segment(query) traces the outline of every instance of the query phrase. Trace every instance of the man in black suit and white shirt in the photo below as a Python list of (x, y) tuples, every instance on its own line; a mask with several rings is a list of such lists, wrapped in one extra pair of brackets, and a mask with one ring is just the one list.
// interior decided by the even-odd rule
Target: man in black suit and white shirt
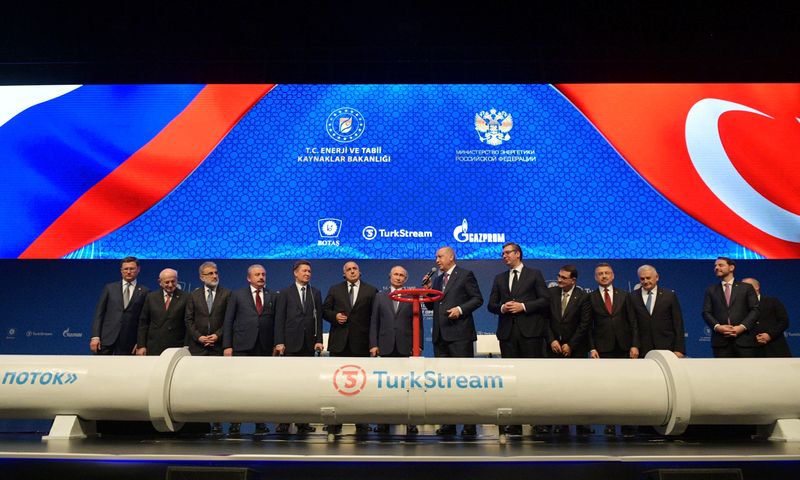
[[(524, 266), (522, 262), (523, 256), (522, 248), (517, 243), (507, 242), (502, 247), (501, 257), (509, 270), (495, 276), (487, 307), (490, 312), (498, 315), (498, 324), (496, 333), (503, 358), (543, 358), (545, 354), (544, 348), (547, 335), (547, 315), (549, 307), (549, 295), (541, 272), (537, 269)], [(508, 425), (504, 431), (509, 434), (518, 435), (522, 433), (521, 425)], [(548, 426), (534, 426), (535, 433), (547, 433)]]
[(113, 282), (106, 285), (102, 292), (95, 311), (92, 328), (92, 337), (90, 341), (90, 348), (93, 353), (104, 355), (133, 355), (137, 339), (139, 318), (144, 301), (149, 289), (138, 283), (137, 277), (140, 271), (139, 260), (135, 257), (129, 256), (121, 260), (121, 270), (122, 281)]
[(159, 284), (161, 288), (149, 293), (145, 300), (139, 320), (138, 341), (137, 355), (159, 355), (168, 348), (183, 347), (186, 342), (185, 309), (189, 295), (178, 289), (178, 271), (167, 267), (159, 273)]
[(640, 356), (644, 357), (650, 350), (669, 350), (679, 357), (683, 357), (685, 353), (684, 325), (681, 308), (677, 297), (674, 291), (658, 286), (659, 277), (655, 267), (648, 265), (641, 265), (637, 271), (641, 287), (631, 294), (633, 307), (638, 326), (641, 345)]
[(343, 269), (344, 282), (333, 285), (330, 289), (323, 305), (323, 315), (325, 320), (330, 323), (330, 329), (327, 348), (332, 357), (369, 357), (369, 340), (370, 318), (372, 311), (373, 301), (377, 292), (376, 288), (361, 280), (361, 274), (358, 264), (352, 260), (344, 264)]
[(735, 281), (734, 272), (736, 265), (735, 260), (725, 257), (717, 257), (714, 266), (714, 272), (719, 281), (706, 289), (704, 297), (702, 316), (713, 332), (711, 342), (714, 356), (719, 358), (740, 357), (744, 358), (763, 356), (763, 349), (759, 348), (756, 338), (755, 328), (758, 320), (759, 312), (758, 298), (755, 289), (749, 284)]
[(544, 345), (547, 335), (547, 317), (549, 306), (549, 295), (541, 271), (537, 269), (523, 266), (523, 251), (517, 243), (508, 242), (502, 246), (502, 257), (509, 270), (497, 275), (494, 280), (488, 304), (488, 310), (498, 316), (497, 336), (503, 358), (543, 358), (545, 354)]
[[(293, 268), (294, 282), (280, 291), (276, 299), (275, 330), (276, 353), (280, 355), (293, 356), (312, 356), (323, 349), (322, 325), (322, 300), (320, 291), (309, 284), (312, 273), (310, 261), (302, 260), (297, 260)], [(315, 428), (305, 424), (297, 424), (297, 433), (303, 434), (315, 431)], [(288, 433), (289, 424), (280, 424), (277, 429), (277, 433)]]
[[(476, 279), (472, 271), (458, 267), (455, 262), (455, 251), (450, 247), (442, 247), (436, 251), (436, 263), (441, 273), (432, 283), (428, 279), (424, 286), (443, 292), (444, 296), (440, 301), (425, 304), (428, 309), (433, 311), (433, 334), (434, 356), (439, 357), (474, 358), (474, 343), (477, 339), (474, 321), (472, 313), (483, 304), (483, 299)], [(456, 430), (455, 425), (443, 425), (436, 432), (441, 435), (454, 435)], [(461, 433), (464, 437), (477, 435), (475, 425), (465, 425)]]
[[(262, 265), (255, 264), (248, 267), (247, 278), (248, 286), (237, 290), (231, 293), (225, 312), (222, 340), (224, 356), (272, 356), (275, 344), (274, 333), (275, 295), (266, 288), (266, 271)], [(256, 423), (254, 433), (259, 436), (269, 431), (265, 423)], [(229, 430), (229, 435), (239, 435), (241, 423), (231, 423)]]
[[(377, 292), (376, 288), (361, 280), (361, 274), (358, 264), (352, 260), (343, 265), (343, 276), (345, 281), (334, 285), (330, 288), (323, 305), (323, 317), (330, 325), (327, 348), (330, 353), (331, 357), (369, 357), (369, 340), (370, 318), (372, 311), (373, 301)], [(356, 434), (363, 434), (369, 432), (369, 426), (365, 424), (356, 424)], [(333, 427), (335, 433), (340, 433), (341, 425), (328, 426)]]
[(784, 334), (789, 325), (788, 314), (784, 305), (777, 297), (762, 295), (759, 281), (753, 278), (746, 278), (741, 281), (752, 285), (756, 292), (759, 302), (759, 315), (756, 330), (756, 340), (763, 350), (763, 356), (770, 358), (792, 357), (789, 345)]

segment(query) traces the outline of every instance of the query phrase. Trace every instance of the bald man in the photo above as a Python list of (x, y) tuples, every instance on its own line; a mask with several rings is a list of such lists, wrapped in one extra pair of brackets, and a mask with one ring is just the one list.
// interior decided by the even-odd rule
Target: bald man
[(146, 296), (139, 323), (136, 355), (160, 355), (165, 349), (173, 347), (184, 347), (186, 340), (185, 315), (185, 309), (189, 295), (178, 289), (178, 271), (167, 267), (159, 275), (158, 281), (160, 288), (150, 293)]

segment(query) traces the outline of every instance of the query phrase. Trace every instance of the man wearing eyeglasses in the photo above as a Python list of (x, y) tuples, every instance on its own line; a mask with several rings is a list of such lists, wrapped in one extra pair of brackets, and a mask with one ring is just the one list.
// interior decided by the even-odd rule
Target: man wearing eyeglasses
[[(497, 336), (503, 358), (543, 358), (545, 354), (545, 342), (547, 335), (547, 316), (549, 308), (549, 294), (540, 270), (522, 265), (523, 250), (517, 243), (507, 242), (502, 246), (502, 258), (509, 271), (498, 274), (494, 280), (488, 304), (488, 310), (498, 316)], [(521, 434), (521, 425), (506, 426), (506, 433), (516, 435)], [(535, 427), (536, 433), (546, 433), (546, 426)]]

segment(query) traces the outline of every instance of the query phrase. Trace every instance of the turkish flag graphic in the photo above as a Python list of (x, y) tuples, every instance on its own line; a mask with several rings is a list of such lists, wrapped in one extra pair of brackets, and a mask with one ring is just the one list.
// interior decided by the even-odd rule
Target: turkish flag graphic
[(588, 119), (632, 167), (661, 194), (682, 210), (718, 233), (769, 258), (800, 258), (800, 102), (800, 84), (563, 84), (556, 86)]

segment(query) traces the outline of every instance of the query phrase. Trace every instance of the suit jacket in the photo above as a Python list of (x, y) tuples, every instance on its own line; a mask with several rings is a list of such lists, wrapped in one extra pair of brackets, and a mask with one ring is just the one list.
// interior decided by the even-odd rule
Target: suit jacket
[(631, 293), (633, 308), (638, 324), (641, 343), (640, 356), (644, 356), (651, 350), (667, 350), (685, 353), (684, 325), (681, 308), (674, 291), (660, 287), (658, 287), (652, 314), (648, 313), (640, 288)]
[(594, 349), (601, 353), (615, 350), (615, 344), (620, 348), (627, 351), (632, 347), (640, 348), (640, 342), (638, 328), (629, 293), (614, 287), (613, 292), (612, 311), (610, 315), (605, 306), (604, 298), (602, 294), (602, 288), (598, 287), (598, 289), (589, 294), (589, 299), (592, 322), (592, 334), (590, 338), (590, 350)]
[(784, 331), (789, 327), (789, 320), (787, 312), (781, 301), (777, 298), (762, 295), (759, 304), (759, 312), (758, 323), (755, 329), (755, 333), (766, 333), (770, 335), (771, 341), (764, 346), (765, 357), (791, 357), (792, 355), (787, 341), (784, 335)]
[(548, 333), (548, 345), (557, 339), (561, 345), (568, 344), (572, 351), (572, 358), (582, 358), (588, 356), (589, 332), (591, 324), (591, 309), (589, 301), (589, 295), (583, 290), (577, 287), (573, 288), (563, 315), (561, 311), (561, 303), (562, 289), (557, 286), (549, 288), (550, 302), (549, 324)]
[[(387, 356), (393, 354), (404, 356), (412, 355), (413, 339), (413, 308), (411, 303), (400, 302), (396, 314), (393, 302), (386, 291), (376, 294), (373, 304), (370, 328), (370, 347), (378, 347), (381, 356)], [(420, 348), (424, 342), (424, 335), (420, 327)]]
[[(351, 308), (349, 299), (348, 282), (341, 282), (331, 287), (323, 305), (323, 318), (330, 323), (330, 329), (327, 350), (332, 353), (339, 353), (349, 346), (352, 353), (360, 352), (364, 355), (369, 355), (369, 346), (370, 319), (372, 312), (373, 301), (377, 292), (376, 288), (362, 281), (358, 290), (358, 295)], [(338, 312), (344, 312), (349, 318), (345, 324), (339, 324), (335, 317)]]
[(123, 308), (122, 280), (105, 285), (103, 289), (94, 314), (92, 329), (92, 337), (99, 337), (101, 344), (110, 346), (118, 342), (119, 351), (131, 352), (136, 344), (138, 331), (139, 319), (146, 295), (149, 293), (149, 289), (138, 282), (131, 293), (131, 297), (127, 308)]
[[(446, 288), (442, 287), (444, 275), (439, 275), (433, 282), (431, 288), (445, 293), (441, 301), (426, 303), (426, 307), (433, 312), (433, 342), (444, 341), (448, 342), (469, 340), (476, 341), (477, 337), (472, 313), (483, 304), (483, 299), (476, 279), (473, 272), (456, 266), (453, 271)], [(447, 310), (457, 306), (462, 310), (461, 316), (454, 320), (448, 319)]]
[[(190, 295), (185, 310), (185, 320), (189, 350), (193, 355), (204, 354), (221, 355), (223, 350), (223, 327), (227, 305), (231, 294), (230, 290), (221, 286), (216, 287), (211, 311), (209, 313), (206, 297), (206, 286), (195, 289)], [(200, 336), (206, 336), (215, 333), (219, 338), (213, 347), (206, 347), (198, 341)]]
[[(546, 287), (542, 274), (538, 269), (523, 267), (519, 275), (514, 292), (509, 289), (510, 270), (499, 274), (495, 277), (488, 303), (488, 311), (498, 315), (498, 323), (496, 335), (499, 340), (508, 340), (511, 334), (513, 324), (516, 322), (521, 333), (525, 338), (547, 336), (547, 318), (549, 311), (549, 293)], [(519, 314), (501, 313), (501, 306), (508, 301), (516, 301), (525, 304), (525, 311)]]
[(251, 292), (251, 287), (249, 286), (231, 292), (225, 311), (222, 340), (223, 349), (233, 348), (234, 352), (252, 350), (258, 342), (262, 352), (271, 352), (276, 344), (274, 333), (275, 327), (275, 313), (276, 295), (265, 288), (262, 293), (263, 302), (261, 315), (257, 311), (254, 296)]
[(713, 330), (716, 324), (728, 324), (728, 318), (731, 325), (743, 325), (747, 330), (735, 339), (736, 344), (742, 347), (754, 347), (758, 346), (755, 336), (755, 329), (759, 314), (757, 294), (752, 286), (746, 283), (734, 281), (731, 291), (730, 306), (726, 305), (724, 292), (720, 281), (706, 289), (704, 297), (702, 316), (705, 321), (712, 331), (711, 347), (723, 347), (733, 340)]
[(293, 282), (278, 293), (276, 301), (275, 324), (275, 345), (284, 344), (287, 353), (294, 353), (300, 351), (305, 343), (323, 343), (322, 326), (322, 300), (320, 291), (309, 284), (307, 294), (307, 303), (304, 311), (298, 290)]
[(186, 342), (185, 309), (189, 295), (179, 289), (174, 290), (169, 306), (166, 310), (163, 289), (159, 289), (151, 292), (146, 296), (139, 322), (138, 339), (138, 346), (147, 348), (147, 355), (159, 355), (167, 348), (184, 346)]

